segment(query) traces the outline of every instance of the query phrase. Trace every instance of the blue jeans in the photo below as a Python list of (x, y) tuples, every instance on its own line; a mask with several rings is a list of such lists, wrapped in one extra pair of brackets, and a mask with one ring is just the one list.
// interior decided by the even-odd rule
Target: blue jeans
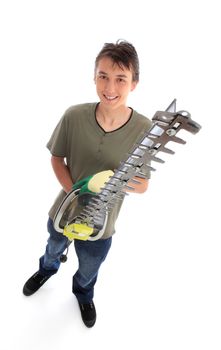
[[(94, 294), (94, 286), (96, 282), (100, 266), (105, 259), (111, 246), (112, 241), (112, 237), (105, 239), (100, 239), (96, 241), (87, 241), (75, 240), (74, 243), (75, 249), (78, 259), (79, 264), (78, 269), (74, 275), (73, 278), (72, 290), (79, 302), (86, 303), (92, 301)], [(51, 276), (57, 272), (60, 266), (60, 257), (67, 247), (68, 239), (60, 233), (55, 230), (53, 226), (53, 221), (49, 218), (47, 226), (50, 235), (47, 244), (45, 254), (40, 259), (40, 264), (39, 273), (45, 276)]]

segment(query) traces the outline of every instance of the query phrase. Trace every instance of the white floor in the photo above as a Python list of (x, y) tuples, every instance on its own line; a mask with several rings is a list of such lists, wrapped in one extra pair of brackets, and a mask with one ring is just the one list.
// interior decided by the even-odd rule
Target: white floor
[[(71, 246), (68, 261), (62, 265), (59, 273), (48, 281), (39, 292), (29, 298), (22, 295), (23, 282), (37, 269), (38, 257), (42, 251), (47, 235), (43, 230), (44, 222), (36, 223), (36, 228), (32, 226), (33, 234), (26, 232), (21, 237), (21, 230), (13, 228), (13, 239), (8, 241), (8, 247), (4, 249), (2, 261), (3, 273), (1, 277), (1, 306), (2, 330), (1, 341), (4, 346), (4, 350), (53, 349), (57, 350), (79, 346), (83, 349), (106, 349), (134, 347), (141, 349), (177, 349), (181, 350), (210, 349), (219, 350), (221, 345), (220, 334), (221, 319), (220, 282), (220, 232), (215, 221), (217, 217), (209, 212), (209, 206), (200, 203), (199, 194), (201, 190), (197, 184), (187, 194), (187, 189), (191, 184), (192, 176), (186, 176), (186, 188), (177, 189), (177, 182), (169, 189), (163, 191), (160, 177), (170, 173), (169, 166), (163, 165), (168, 169), (155, 180), (153, 179), (148, 193), (142, 197), (130, 195), (123, 209), (117, 225), (117, 230), (110, 253), (100, 271), (100, 275), (96, 286), (95, 301), (98, 317), (94, 329), (88, 329), (83, 325), (76, 300), (71, 291), (72, 276), (77, 266), (73, 245)], [(42, 226), (42, 233), (38, 235), (37, 230)], [(173, 169), (180, 177), (179, 172), (184, 170)]]

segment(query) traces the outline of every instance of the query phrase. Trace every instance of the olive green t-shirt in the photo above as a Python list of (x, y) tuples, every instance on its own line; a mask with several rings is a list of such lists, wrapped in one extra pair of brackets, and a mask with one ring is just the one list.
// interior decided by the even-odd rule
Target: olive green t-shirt
[[(149, 119), (142, 115), (131, 109), (131, 115), (129, 120), (122, 127), (110, 132), (105, 132), (97, 122), (96, 117), (96, 108), (99, 103), (87, 103), (78, 105), (71, 107), (66, 111), (56, 127), (47, 145), (52, 155), (66, 158), (66, 162), (70, 172), (73, 182), (74, 183), (83, 178), (104, 170), (113, 170), (117, 169), (120, 163), (143, 133), (151, 127), (152, 123)], [(102, 239), (110, 237), (115, 231), (114, 226), (119, 213), (120, 209), (122, 203), (118, 201), (108, 216), (108, 222)], [(49, 212), (49, 216), (53, 219), (57, 209), (66, 194), (62, 189)], [(150, 178), (149, 173), (146, 178)]]

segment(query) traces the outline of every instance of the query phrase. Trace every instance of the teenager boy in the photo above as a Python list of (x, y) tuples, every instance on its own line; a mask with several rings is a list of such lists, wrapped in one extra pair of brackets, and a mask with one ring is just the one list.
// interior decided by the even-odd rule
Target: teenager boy
[[(150, 128), (152, 123), (149, 119), (127, 106), (128, 95), (136, 88), (139, 80), (139, 62), (137, 53), (133, 45), (126, 41), (118, 41), (114, 43), (106, 43), (96, 57), (94, 75), (94, 80), (99, 101), (95, 103), (87, 103), (73, 106), (66, 111), (56, 127), (47, 145), (51, 153), (51, 161), (54, 172), (62, 188), (49, 213), (48, 227), (49, 237), (44, 255), (40, 259), (39, 270), (25, 282), (23, 290), (24, 295), (29, 296), (33, 294), (54, 274), (58, 271), (60, 264), (60, 257), (66, 248), (67, 238), (60, 233), (55, 231), (53, 224), (53, 218), (58, 207), (65, 196), (79, 180), (105, 170), (114, 170), (139, 138), (142, 132)], [(96, 309), (93, 301), (95, 284), (100, 266), (105, 259), (111, 246), (112, 236), (115, 231), (114, 226), (120, 210), (121, 204), (117, 203), (109, 214), (107, 225), (103, 236), (97, 241), (87, 241), (75, 240), (74, 244), (79, 263), (79, 267), (73, 277), (72, 290), (78, 301), (83, 322), (88, 327), (92, 327), (96, 321)], [(144, 193), (148, 186), (148, 180), (139, 177), (139, 183), (133, 183), (134, 193)]]

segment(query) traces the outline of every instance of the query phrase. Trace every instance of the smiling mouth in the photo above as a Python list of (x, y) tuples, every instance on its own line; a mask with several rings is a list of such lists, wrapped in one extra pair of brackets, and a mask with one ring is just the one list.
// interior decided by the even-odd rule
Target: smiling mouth
[(109, 96), (104, 94), (103, 96), (109, 101), (112, 101), (118, 98), (118, 96)]

